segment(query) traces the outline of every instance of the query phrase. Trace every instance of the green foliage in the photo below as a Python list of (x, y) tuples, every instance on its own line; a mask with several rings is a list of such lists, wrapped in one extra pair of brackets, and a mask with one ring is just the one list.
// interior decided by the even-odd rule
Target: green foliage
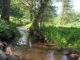
[[(21, 3), (19, 0), (13, 1), (15, 0), (11, 0), (11, 1), (10, 14), (11, 16), (19, 18), (23, 16), (23, 14), (24, 14), (22, 10), (25, 8), (26, 7), (22, 4)], [(22, 8), (23, 6), (24, 8)]]
[(14, 23), (18, 26), (22, 26), (27, 24), (31, 22), (29, 19), (29, 16), (24, 15), (22, 18), (16, 18), (12, 16), (10, 16), (10, 21)]
[(80, 50), (80, 40), (78, 40), (73, 43), (73, 48), (79, 50)]
[(18, 36), (18, 32), (16, 28), (16, 25), (12, 23), (9, 22), (9, 23), (3, 20), (0, 20), (0, 38), (3, 40), (9, 40), (15, 37), (16, 36)]
[(78, 46), (80, 46), (79, 42), (80, 43), (79, 39), (80, 41), (80, 28), (76, 28), (72, 27), (74, 28), (70, 27), (71, 28), (67, 27), (69, 28), (65, 27), (56, 27), (52, 25), (50, 26), (44, 26), (42, 32), (42, 33), (49, 41), (53, 43), (54, 41), (58, 46), (63, 47), (67, 45), (68, 47), (71, 43), (71, 46), (77, 49), (80, 49), (80, 47)]
[(44, 26), (42, 32), (42, 33), (50, 42), (54, 43), (55, 42), (58, 46), (62, 47), (66, 45), (66, 39), (65, 38), (61, 36), (60, 29), (56, 27), (52, 26)]
[(27, 7), (19, 0), (13, 1), (15, 0), (11, 0), (10, 15), (10, 21), (18, 25), (19, 26), (28, 24), (30, 21), (30, 15)]
[[(80, 16), (79, 18), (80, 14), (80, 13), (74, 12), (70, 13), (70, 14), (69, 18), (67, 15), (64, 15), (65, 17), (63, 17), (64, 21), (61, 20), (62, 16), (62, 15), (59, 15), (53, 19), (55, 20), (51, 21), (53, 22), (55, 26), (59, 26), (70, 27), (80, 27)], [(66, 24), (61, 24), (61, 23), (65, 23)], [(68, 18), (65, 18), (66, 16)], [(51, 24), (50, 22), (49, 24)], [(68, 20), (69, 20), (69, 21), (68, 22)]]
[[(39, 11), (40, 4), (36, 4), (37, 3), (35, 1), (29, 0), (28, 1), (24, 0), (25, 1), (21, 0), (22, 1), (18, 0), (14, 1), (15, 0), (11, 0), (10, 14), (10, 21), (16, 23), (18, 26), (25, 25), (31, 22), (30, 19), (32, 18), (33, 21), (35, 18), (36, 13), (37, 15), (38, 9)], [(48, 21), (52, 21), (54, 19), (52, 18), (56, 16), (56, 12), (55, 8), (57, 7), (53, 6), (49, 3), (46, 8), (44, 12), (43, 21), (46, 21), (44, 20)], [(30, 17), (32, 16), (30, 16), (31, 14), (35, 16)], [(37, 7), (36, 9), (35, 4), (37, 6)], [(38, 2), (40, 2), (39, 0)], [(26, 3), (27, 3), (27, 4), (26, 5)], [(34, 5), (34, 6), (33, 7), (33, 5)], [(30, 13), (30, 11), (31, 11), (31, 12)]]
[(55, 6), (47, 5), (44, 11), (43, 18), (43, 22), (52, 22), (55, 16), (56, 17), (57, 16), (56, 9), (56, 7)]
[(70, 18), (72, 18), (72, 1), (70, 0), (62, 0), (62, 11), (61, 15), (62, 15), (61, 19), (61, 23), (59, 24), (65, 24), (71, 22), (71, 20), (74, 20)]

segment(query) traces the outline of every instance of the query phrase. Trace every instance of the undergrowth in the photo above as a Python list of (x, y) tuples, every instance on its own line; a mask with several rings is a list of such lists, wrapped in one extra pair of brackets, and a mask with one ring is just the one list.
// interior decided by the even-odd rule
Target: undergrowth
[(43, 28), (42, 33), (45, 37), (46, 38), (48, 38), (46, 39), (53, 43), (55, 42), (59, 47), (61, 47), (68, 46), (78, 50), (80, 50), (80, 28), (68, 27), (56, 27), (52, 25), (45, 26), (44, 24)]
[(3, 21), (5, 20), (0, 20), (0, 39), (6, 41), (10, 40), (15, 37), (18, 36), (19, 33), (18, 32), (16, 28), (16, 24), (9, 22)]

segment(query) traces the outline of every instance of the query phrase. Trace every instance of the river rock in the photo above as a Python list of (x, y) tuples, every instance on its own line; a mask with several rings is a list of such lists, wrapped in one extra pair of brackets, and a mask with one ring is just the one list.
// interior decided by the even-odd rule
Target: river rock
[(1, 50), (0, 51), (0, 60), (6, 60), (7, 58), (6, 54)]
[(7, 55), (7, 59), (10, 60), (20, 60), (20, 59), (18, 55), (14, 55), (6, 54)]
[(0, 50), (3, 50), (4, 45), (2, 41), (0, 39)]
[(70, 57), (77, 59), (79, 56), (78, 54), (70, 54)]
[(80, 57), (78, 57), (77, 60), (80, 60)]

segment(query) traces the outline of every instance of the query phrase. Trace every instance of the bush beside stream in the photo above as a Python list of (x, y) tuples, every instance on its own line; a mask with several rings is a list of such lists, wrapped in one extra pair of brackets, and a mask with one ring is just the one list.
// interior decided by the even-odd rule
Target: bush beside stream
[(14, 23), (3, 21), (5, 20), (0, 20), (0, 38), (3, 40), (7, 40), (7, 41), (17, 36), (18, 36), (18, 32), (16, 28), (16, 25)]

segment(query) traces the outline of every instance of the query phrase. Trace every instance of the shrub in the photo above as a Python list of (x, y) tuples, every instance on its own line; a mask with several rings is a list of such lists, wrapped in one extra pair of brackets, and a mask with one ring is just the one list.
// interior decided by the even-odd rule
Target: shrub
[(3, 40), (9, 40), (15, 37), (16, 36), (18, 36), (18, 31), (17, 33), (16, 25), (14, 23), (3, 21), (5, 20), (0, 20), (0, 38)]

